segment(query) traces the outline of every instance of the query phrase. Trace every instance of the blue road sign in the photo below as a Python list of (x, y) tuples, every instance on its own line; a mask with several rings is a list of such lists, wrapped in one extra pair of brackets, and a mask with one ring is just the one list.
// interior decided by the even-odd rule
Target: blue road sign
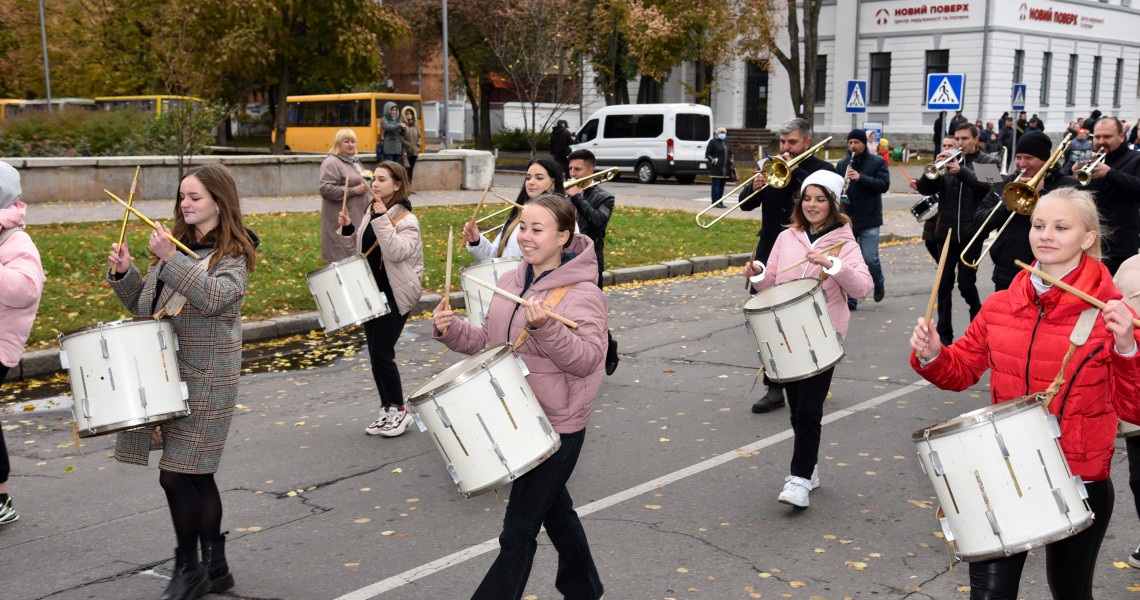
[(846, 113), (866, 113), (867, 81), (853, 80), (847, 80), (846, 107)]
[(1012, 91), (1012, 111), (1021, 111), (1025, 110), (1026, 84), (1014, 84)]
[(935, 111), (948, 110), (958, 111), (963, 109), (964, 75), (960, 74), (943, 74), (928, 74), (926, 109)]

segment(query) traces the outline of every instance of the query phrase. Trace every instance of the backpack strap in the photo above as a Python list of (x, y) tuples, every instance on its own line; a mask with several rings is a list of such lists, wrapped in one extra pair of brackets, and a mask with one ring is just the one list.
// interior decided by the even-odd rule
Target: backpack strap
[[(573, 284), (558, 287), (550, 292), (544, 300), (544, 303), (548, 305), (552, 312), (573, 286)], [(524, 344), (530, 337), (530, 333), (524, 328), (515, 342), (514, 347), (516, 350)]]

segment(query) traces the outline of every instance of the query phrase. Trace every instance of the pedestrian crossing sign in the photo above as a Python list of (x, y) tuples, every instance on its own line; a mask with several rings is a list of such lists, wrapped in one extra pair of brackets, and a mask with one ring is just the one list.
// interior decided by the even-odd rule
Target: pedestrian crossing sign
[(1013, 84), (1012, 105), (1012, 111), (1021, 111), (1025, 110), (1026, 84)]
[(926, 109), (936, 111), (949, 110), (960, 111), (963, 105), (964, 75), (960, 74), (950, 74), (943, 73), (928, 75)]
[(867, 82), (858, 80), (848, 80), (847, 84), (846, 103), (846, 113), (866, 113)]

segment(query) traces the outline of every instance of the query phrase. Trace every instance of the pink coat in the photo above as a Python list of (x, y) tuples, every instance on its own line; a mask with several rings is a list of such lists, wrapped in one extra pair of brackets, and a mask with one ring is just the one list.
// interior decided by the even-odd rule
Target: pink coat
[(780, 283), (803, 278), (818, 278), (821, 271), (820, 266), (810, 262), (776, 275), (777, 271), (805, 257), (808, 251), (814, 249), (822, 250), (840, 241), (846, 241), (838, 256), (843, 265), (836, 275), (827, 278), (822, 284), (828, 298), (827, 307), (836, 330), (846, 339), (850, 316), (844, 292), (856, 298), (863, 298), (873, 290), (874, 285), (850, 225), (843, 225), (810, 244), (804, 231), (788, 228), (779, 234), (766, 266), (767, 270), (765, 279), (752, 285), (758, 292)]
[[(551, 318), (541, 329), (530, 329), (531, 338), (515, 351), (525, 362), (530, 373), (527, 380), (555, 430), (561, 433), (573, 433), (584, 429), (588, 423), (603, 375), (603, 365), (607, 347), (608, 311), (606, 298), (597, 285), (597, 264), (592, 241), (582, 234), (576, 234), (567, 252), (577, 255), (547, 274), (523, 292), (528, 264), (524, 262), (514, 271), (504, 274), (497, 283), (500, 288), (529, 300), (545, 299), (554, 288), (574, 284), (553, 311), (579, 324), (577, 331)], [(524, 327), (529, 327), (523, 310), (515, 302), (496, 294), (490, 304), (485, 322), (480, 329), (454, 318), (445, 334), (433, 327), (432, 335), (454, 350), (470, 355), (505, 342), (515, 343)]]
[[(0, 329), (0, 363), (12, 368), (18, 364), (33, 323), (43, 289), (45, 278), (39, 253), (31, 238), (24, 232), (17, 231), (8, 237), (0, 247), (0, 322), (5, 323)], [(0, 210), (0, 231), (23, 225), (27, 205), (18, 201), (8, 207)]]

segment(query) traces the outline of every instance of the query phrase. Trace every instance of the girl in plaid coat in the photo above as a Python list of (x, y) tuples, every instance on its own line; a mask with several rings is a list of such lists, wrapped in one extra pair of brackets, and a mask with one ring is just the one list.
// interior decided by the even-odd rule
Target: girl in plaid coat
[[(181, 379), (188, 384), (190, 416), (161, 425), (161, 442), (152, 441), (151, 427), (119, 433), (114, 458), (125, 463), (147, 465), (150, 450), (162, 449), (159, 481), (167, 497), (177, 539), (175, 565), (171, 581), (161, 600), (194, 599), (210, 591), (220, 592), (235, 585), (224, 556), (224, 538), (221, 533), (222, 501), (214, 479), (232, 416), (241, 364), (242, 329), (241, 310), (249, 272), (254, 268), (257, 237), (243, 226), (237, 189), (230, 171), (219, 164), (193, 167), (180, 183), (173, 230), (159, 224), (202, 258), (198, 262), (179, 251), (157, 228), (148, 241), (153, 254), (145, 279), (133, 263), (126, 243), (112, 245), (108, 281), (129, 312), (141, 317), (168, 315), (179, 341), (178, 362)], [(196, 553), (201, 539), (202, 563)]]

